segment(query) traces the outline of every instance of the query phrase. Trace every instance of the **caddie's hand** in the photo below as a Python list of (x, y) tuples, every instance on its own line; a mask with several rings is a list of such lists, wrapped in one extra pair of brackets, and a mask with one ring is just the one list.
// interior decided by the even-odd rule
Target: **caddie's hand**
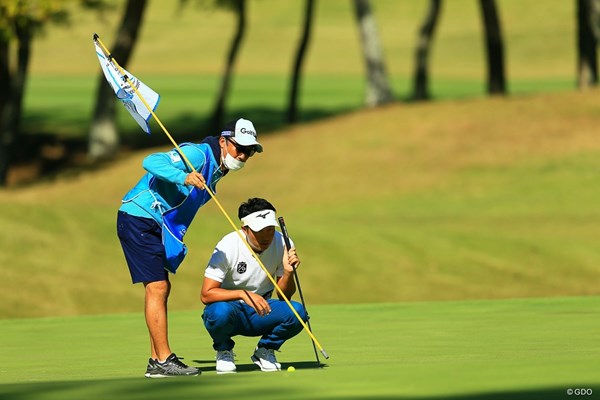
[(257, 313), (259, 315), (263, 317), (271, 313), (271, 309), (269, 305), (268, 301), (261, 296), (255, 293), (244, 290), (244, 294), (242, 298), (244, 302), (254, 309)]
[(298, 268), (300, 264), (300, 260), (296, 252), (296, 248), (292, 248), (289, 252), (285, 248), (284, 253), (283, 260), (284, 270), (289, 272), (293, 272), (294, 271), (293, 267)]
[(206, 183), (204, 178), (201, 173), (197, 172), (190, 172), (186, 177), (184, 184), (189, 186), (189, 185), (197, 187), (201, 189), (204, 189)]

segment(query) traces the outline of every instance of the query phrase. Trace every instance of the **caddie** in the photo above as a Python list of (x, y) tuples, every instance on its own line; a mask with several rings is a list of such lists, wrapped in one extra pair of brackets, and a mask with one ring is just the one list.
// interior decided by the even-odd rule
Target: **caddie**
[[(246, 119), (240, 118), (227, 124), (219, 136), (209, 136), (200, 143), (185, 143), (180, 146), (181, 153), (176, 149), (147, 156), (142, 165), (147, 172), (124, 197), (117, 218), (117, 231), (133, 283), (143, 283), (145, 291), (145, 318), (150, 338), (150, 355), (145, 376), (149, 378), (198, 375), (199, 369), (185, 364), (171, 350), (168, 339), (167, 304), (171, 288), (170, 273), (175, 273), (188, 251), (182, 240), (199, 208), (211, 199), (210, 195), (204, 188), (206, 184), (214, 194), (218, 182), (231, 171), (239, 171), (254, 154), (262, 152), (263, 148), (257, 140), (257, 135), (253, 123)], [(196, 172), (189, 167), (183, 156), (189, 160)]]

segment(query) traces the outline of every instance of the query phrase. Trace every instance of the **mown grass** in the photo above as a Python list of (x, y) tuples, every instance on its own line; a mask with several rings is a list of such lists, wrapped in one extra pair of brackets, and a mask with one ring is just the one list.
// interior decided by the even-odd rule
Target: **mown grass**
[[(92, 112), (97, 81), (89, 77), (33, 76), (30, 81), (23, 124), (24, 133), (54, 133), (64, 137), (85, 139)], [(207, 130), (207, 119), (214, 106), (215, 96), (219, 80), (217, 76), (183, 76), (169, 77), (151, 75), (139, 77), (161, 95), (161, 101), (157, 110), (158, 115), (171, 134), (203, 136), (214, 133)], [(285, 76), (256, 75), (235, 78), (228, 107), (227, 118), (232, 119), (239, 115), (250, 116), (263, 133), (283, 128), (286, 124), (289, 83)], [(323, 119), (336, 115), (360, 110), (363, 103), (364, 84), (359, 76), (335, 77), (324, 75), (311, 75), (303, 80), (300, 101), (299, 119), (304, 122)], [(442, 101), (484, 97), (485, 84), (476, 80), (439, 79), (432, 83), (432, 92), (435, 100)], [(570, 91), (573, 85), (571, 79), (560, 79), (551, 81), (530, 79), (521, 81), (514, 81), (509, 84), (511, 93), (516, 96), (529, 95), (533, 93), (564, 92)], [(141, 146), (140, 128), (123, 107), (118, 104), (118, 123), (123, 141)], [(404, 78), (393, 80), (397, 101), (404, 101), (410, 94), (410, 82)], [(161, 135), (160, 128), (154, 124), (153, 133)]]
[[(234, 25), (233, 15), (227, 11), (191, 6), (178, 12), (177, 2), (158, 2), (149, 4), (140, 36), (128, 69), (163, 96), (159, 112), (173, 130), (192, 131), (205, 135), (204, 122), (211, 112)], [(122, 3), (100, 18), (89, 12), (83, 12), (73, 5), (73, 23), (68, 28), (50, 27), (35, 43), (25, 101), (24, 128), (27, 133), (48, 133), (86, 137), (99, 71), (90, 36), (97, 31), (109, 49), (113, 43)], [(259, 122), (264, 131), (280, 128), (283, 124), (289, 88), (289, 77), (300, 32), (302, 8), (294, 3), (265, 0), (249, 3), (247, 33), (237, 61), (228, 104), (229, 116), (242, 112)], [(543, 8), (534, 0), (506, 0), (499, 7), (505, 41), (507, 84), (511, 94), (564, 90), (575, 86), (575, 11), (571, 2), (556, 1), (546, 2)], [(308, 121), (360, 108), (364, 98), (364, 68), (358, 34), (351, 3), (344, 0), (332, 0), (317, 4), (311, 42), (304, 65), (300, 96), (300, 120)], [(457, 0), (443, 6), (430, 62), (431, 95), (435, 99), (464, 98), (485, 95), (485, 56), (478, 3), (467, 0)], [(427, 2), (381, 0), (373, 5), (378, 24), (388, 72), (397, 99), (410, 98), (417, 32), (427, 7)], [(120, 115), (120, 127), (129, 134), (139, 132), (126, 112)]]
[(200, 310), (171, 313), (171, 340), (175, 350), (191, 364), (200, 367), (203, 372), (199, 378), (152, 381), (143, 379), (147, 341), (143, 318), (139, 313), (133, 314), (0, 321), (3, 337), (3, 354), (12, 361), (1, 365), (0, 396), (12, 399), (159, 399), (165, 396), (182, 397), (269, 399), (281, 398), (298, 399), (553, 399), (565, 398), (568, 388), (590, 388), (594, 391), (600, 390), (597, 373), (600, 350), (594, 336), (598, 329), (598, 297), (568, 298), (455, 302), (431, 302), (404, 304), (309, 305), (314, 332), (331, 357), (323, 369), (315, 368), (315, 360), (310, 341), (304, 332), (285, 344), (278, 356), (284, 367), (295, 365), (296, 373), (261, 374), (248, 359), (257, 338), (236, 338), (237, 363), (240, 372), (233, 376), (219, 376), (214, 371), (214, 353), (210, 345), (210, 339), (201, 324)]

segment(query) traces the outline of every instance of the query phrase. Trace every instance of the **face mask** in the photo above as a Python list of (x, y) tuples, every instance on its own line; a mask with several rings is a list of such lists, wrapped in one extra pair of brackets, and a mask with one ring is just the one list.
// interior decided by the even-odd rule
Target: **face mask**
[(223, 159), (223, 163), (228, 170), (234, 171), (239, 170), (243, 168), (245, 164), (245, 162), (240, 161), (231, 156), (228, 152), (225, 157)]

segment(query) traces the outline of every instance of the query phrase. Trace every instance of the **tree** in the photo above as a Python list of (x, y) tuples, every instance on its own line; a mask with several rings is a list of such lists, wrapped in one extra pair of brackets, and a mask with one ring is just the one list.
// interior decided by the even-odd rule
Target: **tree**
[(597, 0), (577, 0), (577, 79), (578, 87), (581, 89), (598, 84), (597, 47), (598, 37), (599, 5)]
[(503, 41), (500, 22), (495, 1), (496, 0), (480, 0), (484, 30), (485, 30), (485, 43), (487, 58), (487, 65), (488, 69), (487, 80), (487, 89), (489, 94), (506, 94), (504, 63), (504, 58)]
[(298, 91), (301, 75), (301, 69), (303, 62), (310, 40), (310, 36), (314, 11), (315, 0), (306, 0), (305, 4), (304, 21), (302, 33), (298, 46), (292, 74), (287, 115), (287, 123), (294, 123), (297, 121), (298, 107)]
[(365, 100), (365, 104), (370, 107), (373, 107), (387, 103), (393, 100), (392, 90), (386, 74), (383, 56), (383, 52), (380, 44), (376, 21), (372, 13), (369, 0), (353, 0), (355, 15), (359, 29), (367, 75), (367, 87)]
[[(116, 104), (114, 92), (107, 83), (104, 74), (100, 72), (95, 106), (88, 137), (88, 154), (91, 159), (95, 160), (113, 157), (118, 149), (120, 141), (115, 122), (116, 110)], [(116, 41), (110, 50), (113, 57), (122, 66), (126, 68), (134, 49), (143, 20), (143, 17), (147, 2), (146, 0), (128, 0), (123, 15), (117, 34)]]
[(211, 122), (211, 130), (217, 130), (223, 125), (224, 121), (226, 100), (229, 92), (230, 84), (233, 70), (241, 44), (245, 35), (246, 23), (246, 0), (217, 0), (217, 6), (230, 9), (234, 11), (237, 17), (236, 30), (229, 49), (224, 71), (222, 77), (220, 86), (212, 113)]
[[(22, 112), (24, 95), (31, 51), (31, 46), (34, 36), (40, 32), (47, 22), (64, 23), (68, 22), (68, 14), (64, 2), (42, 2), (23, 0), (13, 1), (1, 0), (0, 5), (0, 186), (5, 186), (8, 172), (18, 137)], [(12, 56), (16, 56), (16, 62), (11, 62)]]
[(430, 6), (424, 21), (419, 30), (419, 34), (415, 56), (415, 68), (413, 78), (413, 87), (412, 100), (426, 100), (430, 98), (429, 90), (428, 69), (429, 56), (437, 23), (441, 7), (441, 0), (430, 0)]

